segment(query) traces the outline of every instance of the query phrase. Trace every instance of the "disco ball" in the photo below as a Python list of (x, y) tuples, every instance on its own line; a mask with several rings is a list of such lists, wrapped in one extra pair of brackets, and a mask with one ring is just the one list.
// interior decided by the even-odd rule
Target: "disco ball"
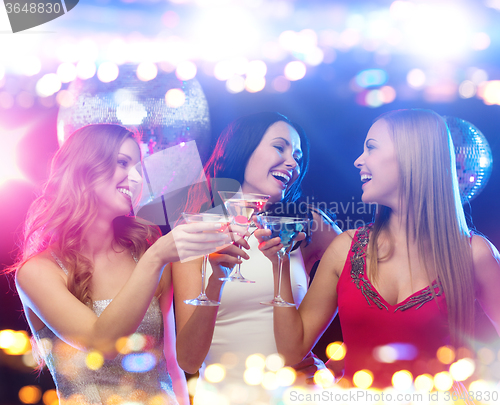
[[(160, 70), (154, 79), (147, 81), (138, 80), (137, 65), (126, 64), (119, 67), (119, 74), (116, 80), (106, 83), (101, 82), (96, 76), (90, 79), (73, 81), (68, 88), (70, 105), (60, 108), (57, 121), (58, 140), (60, 144), (74, 131), (88, 124), (106, 123), (122, 125), (141, 137), (145, 157), (168, 147), (194, 140), (201, 156), (207, 155), (210, 142), (210, 125), (208, 105), (201, 86), (196, 79), (181, 81), (172, 73), (167, 73)], [(175, 90), (177, 97), (176, 103), (167, 103), (166, 94), (169, 90)]]
[(445, 117), (447, 123), (453, 140), (456, 156), (456, 163), (459, 186), (462, 203), (470, 201), (480, 193), (486, 185), (489, 179), (491, 173), (493, 160), (491, 150), (487, 141), (483, 134), (472, 124), (464, 120), (454, 117)]

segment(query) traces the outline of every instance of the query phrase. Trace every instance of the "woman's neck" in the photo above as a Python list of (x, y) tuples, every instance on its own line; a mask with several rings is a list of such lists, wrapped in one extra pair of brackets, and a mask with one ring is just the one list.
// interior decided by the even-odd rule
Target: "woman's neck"
[(91, 224), (84, 239), (84, 246), (82, 246), (82, 252), (91, 258), (108, 252), (113, 249), (114, 237), (114, 233), (113, 224), (107, 221), (96, 219), (92, 225)]

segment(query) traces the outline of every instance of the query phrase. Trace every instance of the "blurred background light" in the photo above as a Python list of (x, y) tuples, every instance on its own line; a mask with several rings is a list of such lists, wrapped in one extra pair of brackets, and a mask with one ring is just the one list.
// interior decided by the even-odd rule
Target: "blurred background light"
[(392, 376), (392, 384), (395, 390), (402, 391), (408, 390), (412, 387), (413, 383), (413, 378), (412, 373), (406, 370), (402, 370), (397, 372)]
[(144, 353), (130, 353), (126, 355), (122, 360), (122, 365), (124, 369), (130, 372), (136, 373), (140, 373), (147, 372), (151, 370), (155, 367), (157, 361), (155, 356), (151, 353), (146, 352)]
[(176, 69), (176, 76), (180, 79), (178, 80), (186, 81), (192, 79), (196, 76), (197, 71), (197, 67), (196, 66), (193, 62), (189, 61), (180, 62)]
[(82, 60), (78, 62), (77, 67), (77, 75), (79, 79), (85, 80), (93, 77), (97, 71), (96, 66), (94, 62), (89, 60)]
[(39, 386), (29, 385), (21, 388), (18, 395), (21, 402), (25, 404), (35, 404), (39, 402), (42, 397), (42, 392)]
[(416, 391), (427, 392), (431, 392), (434, 387), (433, 377), (431, 375), (427, 374), (423, 374), (416, 377), (414, 383), (415, 389)]
[(216, 383), (220, 382), (224, 379), (226, 374), (225, 367), (221, 364), (214, 363), (216, 364), (211, 364), (206, 367), (204, 375), (206, 380), (211, 383)]
[(367, 370), (358, 370), (353, 376), (353, 383), (355, 387), (363, 389), (367, 389), (372, 385), (373, 381), (373, 374), (371, 371)]
[(148, 81), (152, 80), (157, 76), (158, 72), (157, 65), (151, 62), (143, 62), (138, 65), (137, 72), (137, 77), (142, 81)]
[(185, 94), (182, 90), (182, 89), (175, 88), (173, 89), (168, 90), (165, 96), (166, 105), (172, 108), (176, 108), (181, 107), (185, 102), (185, 98), (186, 100)]
[(343, 360), (346, 354), (346, 345), (342, 342), (331, 342), (327, 347), (326, 351), (327, 357), (335, 361)]
[(97, 70), (97, 75), (100, 81), (104, 83), (108, 83), (113, 81), (116, 80), (119, 74), (119, 69), (117, 65), (113, 62), (104, 62), (99, 65), (99, 67)]
[(290, 62), (286, 65), (284, 70), (284, 74), (287, 79), (291, 81), (296, 81), (301, 79), (305, 77), (306, 73), (306, 67), (304, 63), (300, 61), (294, 61)]

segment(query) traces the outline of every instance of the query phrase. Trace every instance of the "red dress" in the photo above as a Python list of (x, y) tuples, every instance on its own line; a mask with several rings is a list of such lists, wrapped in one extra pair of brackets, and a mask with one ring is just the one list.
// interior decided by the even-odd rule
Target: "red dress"
[(366, 276), (366, 253), (371, 225), (356, 230), (349, 253), (337, 286), (339, 315), (345, 344), (347, 349), (345, 360), (345, 375), (351, 379), (355, 372), (362, 369), (369, 369), (374, 374), (374, 387), (390, 386), (393, 373), (400, 370), (409, 370), (415, 379), (420, 374), (427, 373), (433, 375), (448, 368), (437, 360), (436, 353), (439, 347), (450, 344), (450, 338), (445, 295), (438, 282), (432, 283), (437, 299), (433, 299), (430, 287), (422, 289), (396, 305), (389, 305), (377, 291)]

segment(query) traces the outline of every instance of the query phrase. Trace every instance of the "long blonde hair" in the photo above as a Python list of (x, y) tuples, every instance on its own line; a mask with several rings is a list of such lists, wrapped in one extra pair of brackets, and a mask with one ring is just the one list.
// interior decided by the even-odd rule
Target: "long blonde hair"
[[(435, 269), (440, 284), (445, 293), (452, 344), (458, 347), (465, 344), (473, 334), (474, 310), (474, 280), (469, 232), (460, 198), (455, 163), (455, 153), (450, 133), (444, 119), (433, 111), (418, 109), (392, 111), (381, 116), (376, 120), (383, 120), (388, 126), (395, 148), (400, 170), (400, 200), (406, 203), (406, 230), (407, 248), (410, 240), (416, 240), (420, 261), (424, 266), (430, 281), (429, 269)], [(382, 207), (377, 214), (370, 239), (369, 249), (371, 276), (376, 277), (378, 259), (377, 254), (378, 239), (382, 231), (389, 233), (388, 222), (392, 211), (387, 207)], [(434, 296), (434, 288), (430, 289)]]
[[(24, 232), (24, 241), (18, 260), (9, 270), (14, 271), (36, 255), (51, 247), (68, 270), (68, 290), (87, 306), (92, 306), (90, 283), (94, 266), (81, 252), (85, 236), (98, 212), (97, 198), (95, 192), (95, 187), (98, 182), (112, 177), (116, 168), (116, 160), (121, 145), (128, 138), (134, 139), (134, 134), (119, 125), (103, 124), (96, 124), (84, 127), (76, 131), (65, 141), (52, 160), (50, 176), (43, 189), (42, 193), (31, 205), (28, 212)], [(116, 247), (129, 249), (136, 257), (140, 257), (144, 252), (161, 234), (158, 228), (151, 225), (140, 219), (128, 216), (117, 217), (113, 222), (114, 240)]]

